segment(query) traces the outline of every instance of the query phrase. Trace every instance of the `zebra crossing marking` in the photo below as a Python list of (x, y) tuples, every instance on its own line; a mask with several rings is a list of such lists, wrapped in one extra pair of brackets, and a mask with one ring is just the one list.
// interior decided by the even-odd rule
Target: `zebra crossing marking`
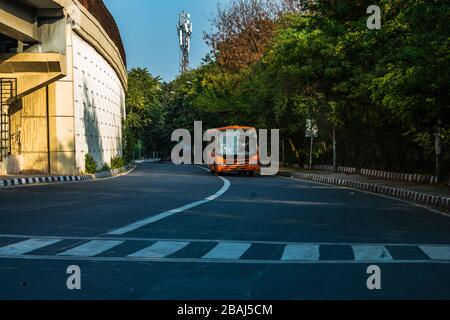
[(189, 245), (189, 242), (175, 242), (159, 241), (151, 246), (143, 249), (128, 256), (129, 257), (144, 257), (159, 258), (163, 258), (173, 254), (179, 251), (188, 245)]
[(123, 241), (109, 240), (93, 240), (86, 243), (58, 254), (58, 255), (63, 256), (81, 256), (92, 257), (98, 255), (119, 245), (123, 243)]
[(318, 245), (286, 245), (281, 259), (287, 261), (300, 261), (305, 260), (316, 261), (320, 259), (320, 250), (319, 252), (320, 246)]
[[(265, 259), (264, 255), (257, 258), (242, 258), (246, 252), (252, 249), (252, 245), (260, 242), (256, 241), (252, 242), (224, 240), (197, 240), (159, 239), (151, 245), (136, 252), (126, 251), (118, 256), (106, 256), (102, 254), (107, 251), (126, 242), (140, 242), (149, 240), (135, 238), (129, 239), (123, 238), (119, 239), (101, 238), (90, 239), (83, 237), (45, 237), (31, 236), (27, 239), (22, 236), (15, 237), (11, 235), (7, 237), (0, 235), (3, 238), (12, 238), (22, 241), (0, 247), (0, 259), (60, 260), (72, 260), (134, 262), (142, 261), (192, 263), (221, 263), (254, 264), (326, 264), (334, 263), (349, 264), (377, 263), (410, 264), (415, 263), (450, 264), (450, 245), (413, 245), (426, 256), (420, 255), (406, 259), (395, 259), (389, 251), (391, 244), (380, 245), (360, 244), (347, 244), (353, 251), (354, 258), (344, 257), (331, 260), (321, 259), (320, 251), (322, 246), (327, 246), (331, 244), (276, 242), (284, 246), (281, 257), (274, 259)], [(216, 244), (203, 255), (194, 253), (192, 257), (170, 257), (174, 254), (194, 243), (198, 242)], [(76, 246), (61, 253), (57, 253), (57, 247), (53, 248), (54, 254), (33, 254), (33, 251), (55, 244), (64, 240), (83, 241)], [(412, 244), (396, 244), (396, 248), (401, 247), (410, 248)], [(268, 241), (261, 244), (274, 245)]]
[(237, 260), (251, 247), (251, 243), (218, 243), (215, 247), (202, 257), (204, 259), (220, 259), (233, 260)]
[(387, 249), (383, 246), (370, 246), (354, 245), (356, 246), (352, 246), (353, 252), (354, 252), (355, 260), (362, 261), (380, 261), (393, 260), (393, 259), (391, 255)]
[(56, 243), (61, 241), (61, 239), (36, 239), (31, 239), (5, 246), (0, 248), (0, 255), (23, 255), (42, 248)]
[(450, 247), (438, 246), (420, 246), (420, 248), (430, 259), (435, 260), (450, 260)]

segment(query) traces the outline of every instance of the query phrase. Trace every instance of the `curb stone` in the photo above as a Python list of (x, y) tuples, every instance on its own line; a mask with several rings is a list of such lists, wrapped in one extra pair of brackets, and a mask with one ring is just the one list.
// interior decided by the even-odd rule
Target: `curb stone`
[(29, 185), (38, 184), (47, 184), (67, 182), (77, 182), (93, 180), (111, 177), (118, 175), (127, 171), (132, 166), (126, 166), (121, 168), (108, 171), (101, 172), (94, 175), (63, 176), (52, 176), (42, 177), (24, 178), (6, 179), (0, 180), (0, 188), (4, 187), (15, 186)]
[(131, 166), (127, 166), (120, 168), (107, 171), (103, 171), (93, 175), (89, 175), (93, 178), (91, 179), (97, 179), (113, 177), (117, 175), (121, 174), (125, 172), (131, 168)]
[(280, 176), (286, 176), (291, 178), (310, 181), (334, 185), (352, 188), (395, 197), (401, 199), (409, 200), (411, 201), (443, 208), (450, 209), (450, 198), (447, 197), (437, 196), (425, 193), (385, 186), (348, 180), (337, 179), (324, 176), (304, 173), (281, 173)]
[(88, 175), (84, 175), (80, 176), (60, 176), (42, 177), (24, 178), (8, 179), (0, 180), (0, 187), (17, 186), (25, 185), (40, 184), (48, 184), (66, 182), (74, 182), (92, 180), (92, 176)]

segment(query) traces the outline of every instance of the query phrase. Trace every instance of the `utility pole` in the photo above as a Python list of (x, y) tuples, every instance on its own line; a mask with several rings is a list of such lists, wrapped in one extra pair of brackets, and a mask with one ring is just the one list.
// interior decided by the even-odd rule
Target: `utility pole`
[(439, 124), (435, 128), (435, 135), (434, 133), (435, 139), (435, 171), (437, 182), (438, 183), (442, 182), (441, 165), (441, 152), (442, 148), (441, 147), (441, 129)]
[(336, 127), (333, 123), (332, 135), (333, 133), (333, 172), (336, 173), (338, 172), (337, 159), (337, 149), (336, 132)]
[(337, 124), (336, 126), (337, 121), (336, 108), (337, 104), (336, 102), (332, 102), (331, 104), (330, 102), (331, 112), (332, 132), (332, 137), (333, 157), (333, 172), (336, 173), (338, 172), (337, 155), (337, 145), (336, 134), (336, 130)]
[(185, 73), (189, 68), (189, 58), (191, 38), (193, 27), (192, 23), (190, 19), (190, 14), (182, 11), (179, 16), (179, 20), (178, 24), (177, 29), (179, 40), (179, 44), (181, 52), (180, 63), (180, 72)]

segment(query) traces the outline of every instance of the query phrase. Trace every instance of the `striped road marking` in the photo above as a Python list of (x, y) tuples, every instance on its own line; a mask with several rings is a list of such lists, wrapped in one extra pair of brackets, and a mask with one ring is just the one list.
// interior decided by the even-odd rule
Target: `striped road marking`
[(236, 260), (240, 258), (250, 247), (252, 243), (219, 243), (210, 251), (201, 258), (206, 259), (217, 259)]
[(450, 260), (450, 247), (440, 246), (420, 246), (420, 249), (429, 257), (434, 260)]
[(231, 184), (230, 181), (222, 177), (217, 177), (222, 180), (224, 184), (222, 188), (215, 194), (210, 196), (203, 200), (197, 201), (175, 209), (158, 214), (136, 222), (126, 226), (119, 228), (108, 233), (108, 235), (123, 235), (130, 232), (145, 226), (156, 222), (174, 215), (183, 212), (212, 201), (223, 195), (229, 188)]
[(287, 245), (285, 248), (281, 259), (285, 261), (315, 261), (319, 260), (320, 256), (319, 245)]
[(36, 250), (56, 243), (61, 241), (61, 239), (30, 239), (28, 240), (13, 244), (0, 248), (0, 255), (22, 255)]
[(128, 256), (131, 257), (135, 257), (140, 258), (144, 257), (153, 258), (163, 258), (173, 254), (179, 251), (188, 245), (189, 245), (189, 242), (171, 242), (159, 241), (152, 245), (153, 246), (148, 247)]
[[(181, 239), (151, 239), (129, 238), (106, 238), (64, 237), (15, 236), (9, 235), (2, 238), (15, 238), (23, 240), (0, 248), (0, 259), (58, 260), (109, 261), (126, 262), (151, 261), (155, 262), (192, 263), (271, 264), (328, 264), (332, 263), (353, 264), (360, 264), (376, 262), (390, 264), (445, 264), (450, 265), (450, 244), (361, 244), (341, 243), (333, 245), (343, 245), (351, 247), (354, 253), (353, 258), (346, 255), (329, 260), (321, 260), (320, 247), (333, 244), (331, 243), (304, 243), (286, 242), (248, 241)], [(274, 256), (263, 252), (258, 259), (243, 257), (253, 244), (283, 245), (284, 251), (280, 258), (266, 258)], [(102, 256), (102, 254), (119, 245), (124, 243), (153, 241), (152, 245), (134, 253), (130, 252), (128, 256)], [(79, 240), (85, 242), (60, 254), (46, 254), (42, 253), (33, 254), (33, 251), (58, 243), (64, 240)], [(196, 242), (210, 243), (216, 245), (203, 256), (194, 252), (191, 257), (175, 257), (171, 255)], [(403, 247), (408, 251), (412, 245), (428, 256), (419, 255), (406, 259), (394, 259), (388, 250), (389, 246), (395, 246), (397, 250)]]
[(63, 256), (75, 256), (92, 257), (98, 255), (102, 253), (123, 243), (123, 241), (107, 240), (94, 240), (84, 244), (58, 254), (58, 255)]
[(352, 246), (353, 252), (354, 252), (355, 260), (360, 261), (384, 261), (393, 260), (392, 256), (390, 254), (387, 249), (383, 246)]

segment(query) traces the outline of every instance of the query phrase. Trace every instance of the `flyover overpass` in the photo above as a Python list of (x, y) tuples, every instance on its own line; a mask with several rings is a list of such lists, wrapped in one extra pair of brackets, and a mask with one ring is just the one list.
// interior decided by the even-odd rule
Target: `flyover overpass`
[(118, 28), (113, 18), (101, 0), (0, 0), (0, 76), (1, 80), (0, 155), (0, 174), (15, 173), (27, 171), (47, 172), (58, 174), (78, 174), (85, 170), (84, 159), (86, 154), (91, 154), (100, 166), (110, 161), (113, 157), (122, 155), (122, 121), (125, 116), (125, 91), (127, 87), (126, 57)]

